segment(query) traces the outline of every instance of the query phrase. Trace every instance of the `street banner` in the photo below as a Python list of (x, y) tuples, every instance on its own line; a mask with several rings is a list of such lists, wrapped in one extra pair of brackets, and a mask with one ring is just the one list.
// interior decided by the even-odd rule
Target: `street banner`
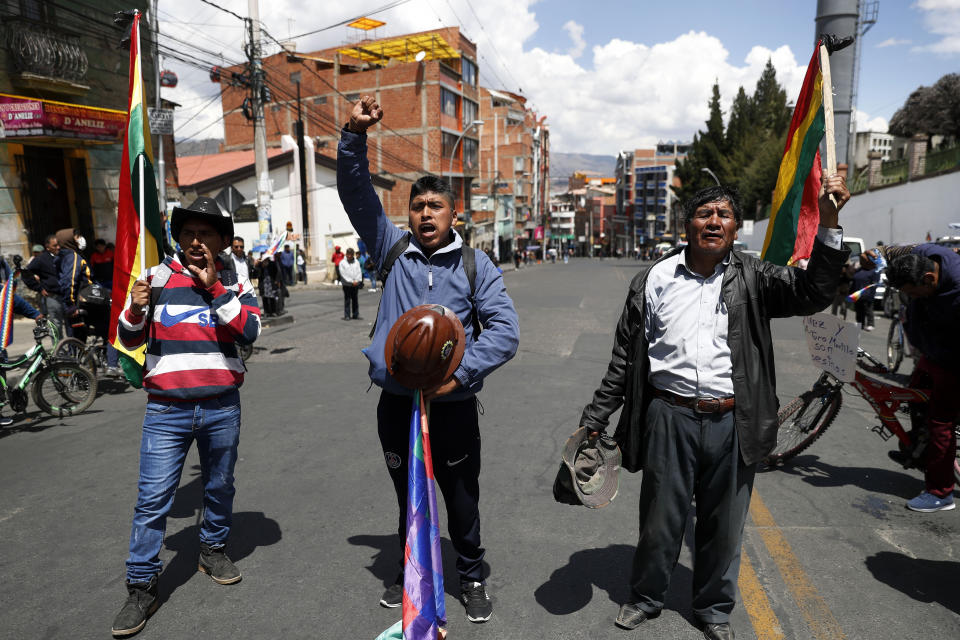
[(774, 192), (770, 218), (762, 251), (762, 259), (779, 265), (796, 264), (800, 259), (809, 258), (819, 221), (818, 199), (821, 174), (819, 147), (825, 131), (823, 100), (824, 89), (820, 61), (820, 42), (818, 42), (808, 66), (803, 84), (793, 114)]
[(14, 276), (11, 274), (0, 291), (0, 343), (3, 349), (9, 347), (13, 339), (13, 318), (14, 296)]
[(109, 340), (120, 353), (120, 365), (125, 375), (132, 385), (138, 388), (142, 386), (142, 374), (146, 345), (132, 351), (125, 348), (117, 336), (117, 324), (135, 281), (143, 277), (149, 267), (159, 264), (162, 254), (163, 222), (160, 211), (153, 167), (153, 153), (144, 103), (144, 91), (141, 70), (139, 27), (140, 13), (136, 12), (131, 28), (127, 132), (124, 141), (120, 173), (116, 244), (113, 277), (114, 286), (111, 307)]
[(127, 122), (127, 113), (118, 110), (98, 108), (55, 101), (5, 94), (0, 94), (0, 138), (10, 139), (44, 137), (70, 138), (103, 141), (117, 141), (123, 133)]

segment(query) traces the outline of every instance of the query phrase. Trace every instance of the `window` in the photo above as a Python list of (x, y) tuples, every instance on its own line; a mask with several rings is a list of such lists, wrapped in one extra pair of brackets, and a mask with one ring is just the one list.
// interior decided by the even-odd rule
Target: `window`
[(325, 96), (318, 96), (313, 99), (314, 104), (326, 104), (327, 102), (327, 97)]
[(55, 23), (55, 10), (54, 3), (49, 0), (20, 0), (20, 15), (33, 21), (48, 23)]
[(469, 138), (464, 138), (462, 143), (463, 145), (463, 160), (464, 170), (472, 170), (476, 169), (478, 160), (478, 151), (479, 145), (477, 140)]
[(360, 98), (360, 94), (358, 93), (353, 93), (345, 95), (345, 100), (350, 103), (354, 103), (358, 101)]
[(465, 98), (463, 101), (463, 115), (462, 126), (464, 130), (474, 121), (478, 119), (478, 104)]
[(457, 117), (457, 102), (458, 96), (454, 93), (448, 90), (441, 88), (442, 113), (452, 117)]
[(444, 161), (448, 163), (458, 139), (458, 136), (447, 132), (443, 132), (442, 137), (442, 150)]
[(461, 72), (463, 82), (468, 85), (472, 86), (476, 86), (477, 82), (477, 67), (475, 63), (463, 56), (461, 59), (462, 74)]
[(524, 157), (514, 157), (514, 172), (523, 172), (524, 168)]

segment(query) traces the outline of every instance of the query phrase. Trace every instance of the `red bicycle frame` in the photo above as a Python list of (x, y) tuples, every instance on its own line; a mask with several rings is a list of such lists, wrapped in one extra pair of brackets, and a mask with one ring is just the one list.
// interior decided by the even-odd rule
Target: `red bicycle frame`
[[(928, 403), (930, 396), (930, 391), (906, 387), (902, 387), (882, 382), (866, 376), (862, 372), (857, 371), (852, 385), (871, 406), (881, 421), (881, 426), (875, 429), (885, 440), (894, 435), (906, 445), (911, 446), (910, 438), (895, 415), (902, 402), (909, 402)], [(887, 430), (891, 435), (887, 436), (882, 429)]]

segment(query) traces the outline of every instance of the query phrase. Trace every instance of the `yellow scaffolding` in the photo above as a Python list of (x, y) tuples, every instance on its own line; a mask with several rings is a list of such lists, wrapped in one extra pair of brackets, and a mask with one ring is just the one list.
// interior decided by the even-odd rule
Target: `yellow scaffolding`
[(439, 34), (424, 34), (413, 36), (407, 36), (399, 38), (358, 44), (354, 46), (337, 50), (342, 55), (352, 57), (369, 63), (384, 66), (392, 60), (404, 62), (413, 62), (419, 53), (424, 52), (424, 60), (451, 59), (460, 58), (460, 52), (451, 47)]

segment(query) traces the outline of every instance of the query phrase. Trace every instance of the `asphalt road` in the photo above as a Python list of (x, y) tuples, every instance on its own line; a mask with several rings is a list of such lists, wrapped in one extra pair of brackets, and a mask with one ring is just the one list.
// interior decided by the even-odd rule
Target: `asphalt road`
[[(243, 416), (234, 528), (228, 551), (245, 575), (240, 584), (222, 587), (196, 571), (201, 489), (196, 454), (190, 454), (168, 525), (160, 587), (163, 604), (138, 638), (291, 638), (372, 639), (401, 616), (376, 604), (385, 584), (394, 578), (399, 551), (392, 534), (396, 507), (375, 431), (376, 389), (367, 392), (366, 362), (361, 353), (379, 294), (361, 293), (362, 322), (343, 322), (339, 289), (294, 290), (288, 306), (297, 322), (265, 330), (257, 345), (242, 392)], [(662, 615), (635, 633), (612, 626), (619, 604), (628, 598), (628, 571), (637, 531), (640, 474), (623, 474), (618, 499), (599, 511), (556, 504), (550, 495), (561, 448), (604, 370), (629, 279), (642, 266), (635, 262), (575, 260), (568, 265), (537, 265), (505, 276), (521, 318), (521, 348), (516, 358), (490, 378), (481, 397), (484, 458), (481, 512), (495, 615), (486, 625), (469, 624), (458, 602), (452, 548), (444, 537), (450, 639), (700, 638), (690, 609), (691, 567), (688, 535)], [(738, 639), (925, 639), (960, 638), (960, 510), (923, 516), (904, 509), (904, 501), (923, 489), (920, 474), (899, 468), (884, 455), (890, 446), (868, 430), (876, 423), (868, 406), (848, 389), (840, 416), (824, 437), (786, 468), (759, 473), (745, 534), (740, 603), (732, 616)], [(32, 414), (0, 432), (0, 638), (105, 638), (124, 599), (124, 563), (136, 490), (140, 426), (145, 400), (142, 392), (112, 388), (83, 416), (60, 421)], [(809, 387), (818, 374), (809, 362), (798, 319), (775, 323), (779, 388), (782, 403)], [(867, 350), (881, 353), (888, 321), (878, 318), (878, 330), (861, 340)]]

